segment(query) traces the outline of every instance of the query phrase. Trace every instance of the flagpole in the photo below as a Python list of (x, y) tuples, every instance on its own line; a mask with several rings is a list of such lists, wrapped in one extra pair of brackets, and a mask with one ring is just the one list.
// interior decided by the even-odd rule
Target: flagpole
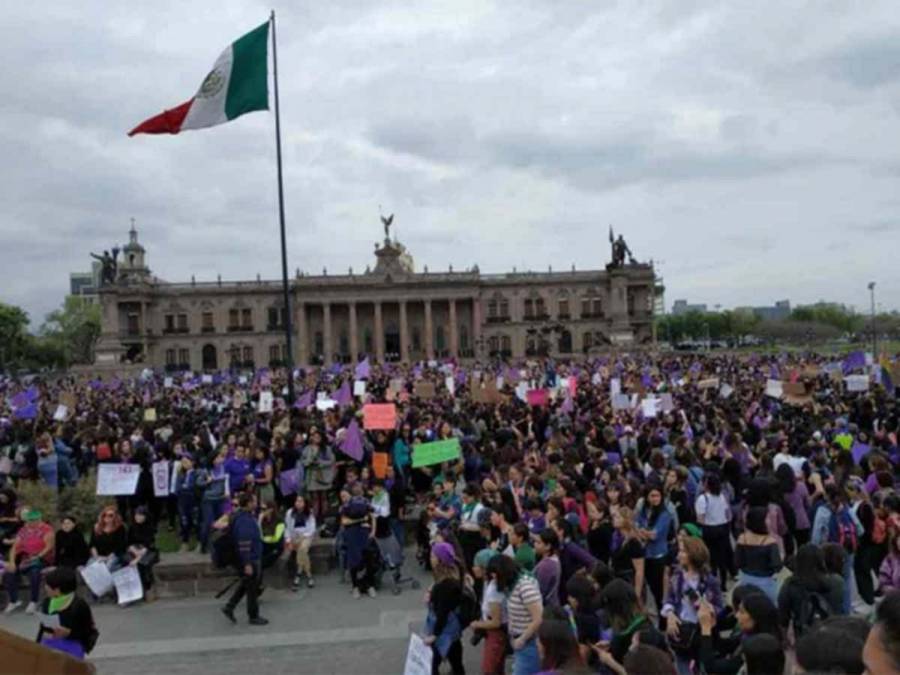
[(281, 248), (282, 274), (282, 287), (284, 307), (284, 322), (287, 356), (285, 363), (288, 379), (288, 402), (291, 406), (295, 400), (295, 394), (293, 370), (292, 326), (288, 275), (283, 180), (278, 79), (276, 31), (275, 13), (273, 9), (270, 16), (272, 39), (276, 142), (278, 190)]

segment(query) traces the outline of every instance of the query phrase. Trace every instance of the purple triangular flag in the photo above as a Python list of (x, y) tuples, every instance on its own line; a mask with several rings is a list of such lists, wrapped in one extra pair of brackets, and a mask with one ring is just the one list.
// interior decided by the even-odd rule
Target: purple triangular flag
[(333, 398), (339, 406), (344, 407), (349, 406), (352, 402), (352, 393), (350, 387), (349, 382), (345, 381), (334, 395)]
[(38, 413), (38, 405), (34, 401), (21, 408), (16, 409), (14, 412), (14, 417), (18, 419), (28, 420), (35, 419)]
[(33, 385), (24, 392), (30, 403), (38, 399), (40, 395), (37, 387)]
[(22, 409), (26, 407), (31, 403), (31, 399), (29, 399), (26, 392), (20, 392), (11, 398), (9, 402), (10, 406), (13, 410), (17, 410)]
[(345, 434), (338, 447), (343, 452), (352, 458), (356, 461), (361, 461), (363, 457), (363, 438), (355, 418), (350, 423), (346, 429)]
[(560, 407), (560, 411), (566, 414), (571, 414), (574, 410), (574, 404), (570, 396), (567, 396)]
[(294, 407), (300, 409), (304, 409), (309, 407), (313, 405), (313, 391), (309, 390), (298, 397), (294, 404)]

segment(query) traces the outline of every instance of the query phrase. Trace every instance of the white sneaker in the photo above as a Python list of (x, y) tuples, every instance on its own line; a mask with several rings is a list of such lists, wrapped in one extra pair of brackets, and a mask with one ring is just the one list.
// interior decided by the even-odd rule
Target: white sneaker
[(377, 593), (374, 587), (369, 587), (368, 591), (367, 592), (369, 597), (371, 598), (375, 598), (377, 597)]
[(17, 601), (8, 603), (3, 613), (7, 615), (11, 614), (18, 609), (22, 605), (21, 601)]
[(33, 602), (29, 602), (26, 609), (26, 613), (30, 615), (35, 614), (37, 610), (37, 603)]
[(358, 588), (354, 587), (352, 590), (352, 594), (355, 599), (357, 599), (361, 598), (361, 594)]

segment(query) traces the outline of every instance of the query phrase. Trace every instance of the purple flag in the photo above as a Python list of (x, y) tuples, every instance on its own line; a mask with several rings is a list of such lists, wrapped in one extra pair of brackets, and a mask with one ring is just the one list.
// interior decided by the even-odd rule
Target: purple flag
[(352, 458), (356, 461), (361, 461), (363, 457), (363, 438), (355, 418), (350, 423), (347, 428), (344, 436), (338, 447), (343, 452)]
[(645, 372), (642, 376), (642, 385), (646, 388), (652, 388), (653, 382), (652, 377), (649, 372)]
[(560, 407), (560, 411), (566, 414), (571, 414), (574, 410), (574, 404), (570, 396), (567, 396)]
[(842, 370), (845, 375), (857, 369), (865, 368), (866, 364), (866, 359), (864, 351), (854, 351), (846, 356), (842, 363)]
[(296, 468), (290, 470), (282, 471), (279, 475), (279, 484), (282, 495), (293, 495), (297, 493), (298, 489), (298, 471)]
[(870, 450), (870, 445), (865, 444), (858, 441), (853, 444), (851, 450), (852, 456), (855, 464), (859, 465), (862, 459), (868, 454)]
[(15, 410), (23, 409), (31, 403), (31, 399), (29, 399), (26, 392), (20, 392), (11, 398), (10, 402), (10, 406)]
[(24, 392), (26, 397), (27, 397), (29, 402), (33, 402), (39, 398), (39, 389), (33, 385)]
[(298, 397), (293, 406), (298, 409), (305, 409), (313, 405), (313, 390), (309, 390)]
[(92, 380), (88, 383), (90, 388), (95, 391), (102, 388), (102, 386), (103, 386), (101, 381), (97, 379), (93, 380)]
[(355, 378), (358, 380), (367, 380), (370, 376), (370, 366), (369, 361), (367, 356), (364, 360), (357, 364), (355, 371)]
[(21, 408), (14, 409), (14, 417), (18, 419), (29, 420), (36, 419), (38, 412), (38, 404), (32, 401)]
[(352, 393), (350, 387), (349, 382), (345, 381), (334, 395), (333, 398), (339, 406), (344, 407), (349, 406), (352, 402)]

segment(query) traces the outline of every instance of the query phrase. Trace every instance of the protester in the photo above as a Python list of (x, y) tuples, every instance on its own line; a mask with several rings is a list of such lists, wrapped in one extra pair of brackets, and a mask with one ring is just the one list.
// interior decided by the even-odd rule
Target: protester
[(794, 634), (798, 638), (808, 631), (814, 622), (832, 615), (841, 613), (843, 604), (843, 582), (840, 576), (828, 574), (822, 551), (813, 544), (805, 544), (799, 548), (795, 557), (793, 575), (786, 580), (779, 591), (778, 604), (781, 626), (785, 631), (792, 625)]
[(291, 587), (293, 591), (299, 590), (302, 575), (306, 575), (308, 588), (313, 588), (315, 584), (309, 552), (316, 533), (316, 521), (309, 504), (303, 495), (297, 495), (294, 501), (293, 507), (289, 509), (285, 517), (285, 546), (288, 552), (288, 574), (292, 580)]
[(709, 549), (713, 570), (719, 574), (722, 587), (726, 585), (729, 575), (733, 576), (734, 566), (730, 531), (732, 515), (731, 505), (722, 491), (721, 477), (713, 473), (705, 477), (703, 493), (697, 497), (695, 504), (696, 520), (702, 527), (703, 539)]
[(80, 529), (74, 515), (64, 515), (61, 519), (59, 528), (55, 534), (55, 563), (57, 567), (64, 567), (74, 570), (86, 564), (90, 556), (90, 552), (83, 533)]
[[(76, 658), (83, 659), (93, 648), (99, 636), (90, 607), (86, 601), (76, 595), (77, 581), (75, 571), (67, 567), (58, 567), (48, 573), (45, 579), (47, 595), (41, 606), (41, 613), (45, 615), (57, 615), (59, 626), (42, 630), (41, 642), (44, 646), (64, 652)], [(51, 632), (49, 636), (44, 636), (47, 629)]]
[(481, 672), (485, 675), (501, 675), (505, 672), (504, 667), (508, 643), (508, 621), (506, 609), (506, 598), (497, 588), (496, 574), (489, 571), (489, 562), (499, 554), (491, 549), (483, 549), (474, 556), (472, 571), (476, 581), (481, 580), (483, 584), (481, 603), (481, 617), (470, 624), (475, 634), (473, 638), (473, 646), (483, 639), (484, 643), (481, 661)]
[(249, 624), (256, 626), (268, 625), (269, 621), (259, 615), (258, 598), (261, 575), (262, 537), (258, 522), (254, 514), (257, 504), (256, 499), (252, 492), (242, 492), (238, 500), (239, 508), (230, 525), (236, 551), (240, 578), (236, 589), (222, 610), (223, 614), (234, 624), (236, 620), (234, 610), (245, 596)]
[(864, 648), (871, 629), (870, 623), (863, 618), (838, 616), (823, 620), (797, 641), (795, 653), (796, 661), (795, 672), (818, 673), (837, 673), (847, 675), (861, 675), (865, 671), (871, 674), (893, 672), (871, 669), (867, 671), (864, 662)]
[[(698, 616), (700, 628), (700, 660), (708, 675), (731, 675), (738, 672), (744, 664), (741, 649), (743, 639), (713, 641), (713, 630), (717, 621), (715, 608), (705, 601), (701, 601)], [(765, 594), (753, 592), (745, 596), (735, 614), (740, 629), (744, 639), (753, 635), (766, 634), (772, 636), (780, 646), (784, 640), (779, 624), (777, 608)]]
[(866, 639), (862, 654), (866, 672), (875, 675), (900, 673), (900, 592), (891, 592), (886, 595), (876, 609), (875, 622)]
[(545, 528), (535, 539), (535, 550), (539, 558), (534, 570), (535, 577), (538, 581), (542, 597), (544, 608), (559, 606), (561, 574), (561, 566), (559, 558), (559, 539), (555, 531)]
[(128, 546), (127, 553), (128, 563), (138, 569), (146, 599), (153, 599), (156, 594), (150, 593), (154, 584), (154, 576), (153, 567), (159, 560), (159, 554), (156, 544), (156, 528), (150, 520), (145, 507), (138, 507), (133, 514), (133, 521), (128, 530), (127, 542)]
[[(434, 578), (434, 583), (426, 594), (428, 607), (425, 642), (433, 648), (432, 675), (438, 675), (441, 661), (448, 660), (454, 675), (461, 675), (466, 672), (463, 665), (462, 628), (458, 611), (462, 603), (463, 581), (460, 563), (452, 546), (447, 543), (438, 543), (431, 547), (431, 565)], [(494, 562), (507, 559), (505, 556), (497, 556), (488, 563), (488, 572), (497, 582), (497, 590), (501, 592), (506, 591), (499, 582), (497, 573), (494, 569)]]
[(54, 554), (54, 532), (51, 526), (44, 521), (41, 512), (26, 506), (19, 511), (23, 524), (16, 534), (10, 550), (3, 575), (4, 586), (8, 597), (8, 603), (3, 613), (10, 614), (22, 605), (18, 598), (20, 582), (23, 576), (28, 578), (30, 597), (26, 612), (32, 615), (36, 610), (40, 592), (42, 571), (52, 563)]
[(767, 522), (767, 508), (756, 506), (750, 508), (745, 518), (745, 530), (737, 540), (736, 551), (736, 565), (738, 569), (737, 584), (742, 585), (752, 585), (761, 589), (773, 602), (777, 602), (777, 581), (776, 576), (782, 567), (782, 557), (777, 540), (770, 534)]

